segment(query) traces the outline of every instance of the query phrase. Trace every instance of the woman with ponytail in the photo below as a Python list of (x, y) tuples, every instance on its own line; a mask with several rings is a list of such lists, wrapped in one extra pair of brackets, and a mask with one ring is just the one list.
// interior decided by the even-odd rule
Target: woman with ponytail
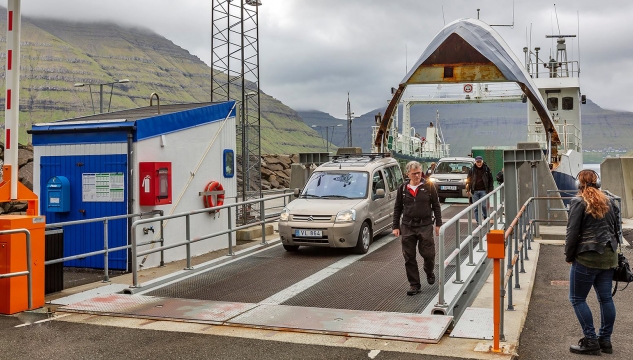
[[(600, 190), (600, 181), (597, 173), (591, 170), (583, 170), (577, 175), (578, 195), (571, 200), (567, 224), (565, 250), (566, 261), (571, 265), (569, 298), (585, 336), (575, 345), (570, 346), (571, 353), (598, 355), (602, 352), (612, 353), (611, 336), (616, 315), (616, 311), (612, 298), (611, 289), (614, 269), (617, 265), (617, 249), (621, 227), (619, 220), (619, 210), (611, 199)], [(601, 325), (597, 335), (595, 330), (591, 310), (587, 304), (586, 299), (592, 287), (595, 289), (600, 306)]]

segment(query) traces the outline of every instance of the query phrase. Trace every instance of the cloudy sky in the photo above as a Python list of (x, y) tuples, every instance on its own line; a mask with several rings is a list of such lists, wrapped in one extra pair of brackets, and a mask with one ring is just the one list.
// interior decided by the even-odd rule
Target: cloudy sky
[[(261, 0), (259, 28), (261, 89), (295, 109), (313, 109), (325, 111), (338, 118), (344, 118), (348, 90), (354, 113), (360, 115), (386, 104), (390, 96), (389, 89), (399, 83), (406, 73), (406, 66), (412, 66), (431, 40), (444, 24), (460, 18), (477, 18), (477, 8), (481, 9), (480, 19), (490, 24), (513, 24), (513, 2), (506, 0)], [(544, 56), (556, 45), (544, 35), (559, 32), (553, 3), (555, 2), (561, 34), (579, 34), (581, 38), (568, 41), (569, 59), (578, 59), (580, 49), (582, 92), (603, 108), (633, 111), (630, 88), (633, 84), (629, 71), (633, 68), (633, 2), (628, 0), (591, 1), (587, 0), (515, 1), (514, 8), (514, 27), (496, 27), (519, 59), (523, 59), (522, 48), (528, 44), (531, 26), (531, 49), (539, 45)], [(22, 0), (22, 11), (25, 16), (49, 17), (82, 21), (115, 21), (121, 24), (148, 27), (209, 63), (210, 59), (210, 18), (211, 0), (120, 0), (98, 1), (74, 0)]]

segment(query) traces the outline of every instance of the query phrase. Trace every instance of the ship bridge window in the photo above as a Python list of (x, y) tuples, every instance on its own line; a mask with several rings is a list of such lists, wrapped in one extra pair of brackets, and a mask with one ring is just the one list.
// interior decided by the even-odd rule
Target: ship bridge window
[(562, 100), (562, 110), (573, 110), (573, 97), (563, 97)]
[(556, 97), (549, 97), (551, 98), (547, 98), (547, 104), (548, 110), (553, 111), (558, 111), (558, 98)]

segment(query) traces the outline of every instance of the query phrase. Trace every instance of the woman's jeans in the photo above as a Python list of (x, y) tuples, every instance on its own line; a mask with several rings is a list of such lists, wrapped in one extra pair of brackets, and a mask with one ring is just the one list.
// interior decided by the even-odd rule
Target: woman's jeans
[[(601, 269), (589, 268), (575, 261), (571, 264), (570, 279), (570, 289), (569, 298), (582, 328), (585, 337), (591, 339), (595, 339), (599, 337), (604, 340), (610, 340), (616, 315), (615, 307), (612, 298), (612, 282), (614, 269)], [(600, 306), (601, 320), (601, 325), (598, 336), (596, 334), (591, 311), (585, 300), (593, 286), (595, 289)]]

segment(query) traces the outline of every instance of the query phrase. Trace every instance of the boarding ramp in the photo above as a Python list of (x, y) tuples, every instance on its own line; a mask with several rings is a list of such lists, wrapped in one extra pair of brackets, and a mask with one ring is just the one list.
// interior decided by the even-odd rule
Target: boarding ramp
[[(269, 239), (252, 248), (193, 267), (154, 281), (141, 283), (136, 276), (132, 287), (126, 290), (126, 294), (106, 294), (65, 306), (61, 311), (107, 314), (157, 319), (168, 319), (215, 324), (333, 334), (347, 334), (362, 337), (393, 339), (437, 343), (446, 331), (457, 321), (489, 274), (489, 263), (486, 259), (486, 234), (492, 228), (503, 228), (503, 196), (500, 188), (474, 204), (456, 203), (443, 205), (444, 224), (436, 241), (436, 285), (423, 285), (421, 295), (407, 296), (403, 293), (408, 288), (399, 241), (389, 233), (379, 234), (366, 255), (353, 255), (341, 249), (301, 247), (298, 252), (290, 253), (284, 251), (276, 239)], [(479, 227), (474, 220), (473, 210), (485, 206), (490, 206), (489, 216)], [(134, 252), (137, 257), (146, 255), (142, 252)], [(169, 250), (158, 247), (152, 251)], [(139, 226), (143, 220), (134, 223)], [(226, 207), (242, 205), (238, 203)]]

